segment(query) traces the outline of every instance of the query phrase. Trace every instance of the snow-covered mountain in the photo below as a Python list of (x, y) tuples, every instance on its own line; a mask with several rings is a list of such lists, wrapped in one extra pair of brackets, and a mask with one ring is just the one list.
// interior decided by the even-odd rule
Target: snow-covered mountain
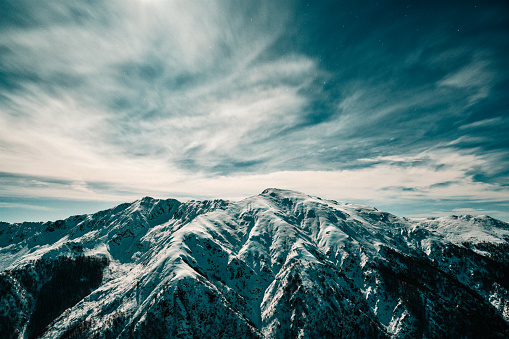
[(172, 199), (156, 200), (148, 197), (91, 215), (74, 216), (57, 222), (0, 224), (0, 337), (11, 338), (318, 338), (368, 337), (435, 338), (440, 337), (509, 338), (509, 224), (486, 216), (456, 216), (418, 220), (402, 218), (369, 207), (326, 200), (287, 190), (267, 189), (259, 195), (237, 202), (220, 200), (180, 202)]

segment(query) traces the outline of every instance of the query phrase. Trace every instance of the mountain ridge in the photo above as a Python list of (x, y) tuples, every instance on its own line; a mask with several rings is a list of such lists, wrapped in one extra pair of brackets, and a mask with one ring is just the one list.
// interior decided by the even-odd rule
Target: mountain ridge
[[(453, 335), (471, 337), (505, 337), (509, 333), (509, 224), (486, 216), (452, 216), (419, 220), (404, 218), (367, 206), (337, 202), (287, 190), (268, 188), (258, 195), (235, 202), (218, 199), (214, 200), (180, 202), (174, 199), (155, 199), (147, 197), (93, 214), (76, 216), (53, 222), (0, 224), (0, 333), (9, 333), (9, 338), (64, 338), (191, 337), (261, 337), (265, 338), (294, 337), (423, 337)], [(42, 303), (50, 296), (59, 295), (58, 288), (73, 302), (53, 307)], [(39, 315), (44, 308), (50, 308), (47, 319)]]

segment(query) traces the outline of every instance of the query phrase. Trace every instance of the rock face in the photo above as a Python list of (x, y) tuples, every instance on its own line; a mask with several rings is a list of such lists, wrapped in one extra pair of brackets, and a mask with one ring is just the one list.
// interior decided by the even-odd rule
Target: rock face
[(146, 198), (91, 215), (75, 216), (62, 221), (42, 223), (0, 224), (0, 334), (6, 338), (331, 338), (356, 337), (434, 338), (439, 337), (509, 338), (509, 224), (484, 216), (456, 216), (419, 220), (401, 218), (370, 207), (329, 201), (292, 191), (267, 189), (262, 194), (237, 202), (219, 200), (181, 203), (175, 200), (158, 200)]

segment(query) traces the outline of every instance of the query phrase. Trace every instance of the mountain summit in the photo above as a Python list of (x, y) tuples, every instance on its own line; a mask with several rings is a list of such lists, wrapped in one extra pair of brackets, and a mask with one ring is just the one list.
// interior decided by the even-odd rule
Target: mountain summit
[(147, 197), (90, 215), (75, 216), (56, 222), (0, 224), (0, 333), (6, 338), (298, 338), (389, 337), (405, 338), (440, 337), (509, 338), (509, 224), (486, 216), (455, 216), (417, 220), (403, 218), (365, 206), (325, 200), (289, 190), (267, 189), (260, 194), (237, 202), (221, 200), (180, 202), (174, 199), (160, 200)]

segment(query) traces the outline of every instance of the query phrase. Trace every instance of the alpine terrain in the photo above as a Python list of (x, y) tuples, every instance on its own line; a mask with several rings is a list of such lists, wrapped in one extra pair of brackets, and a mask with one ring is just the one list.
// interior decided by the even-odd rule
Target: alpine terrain
[(149, 197), (90, 215), (80, 215), (53, 222), (0, 223), (0, 338), (378, 338), (460, 338), (509, 338), (509, 224), (486, 216), (455, 216), (417, 220), (398, 217), (371, 207), (326, 200), (287, 190), (267, 189), (260, 194), (237, 202), (221, 200), (180, 202), (174, 199), (158, 200)]

